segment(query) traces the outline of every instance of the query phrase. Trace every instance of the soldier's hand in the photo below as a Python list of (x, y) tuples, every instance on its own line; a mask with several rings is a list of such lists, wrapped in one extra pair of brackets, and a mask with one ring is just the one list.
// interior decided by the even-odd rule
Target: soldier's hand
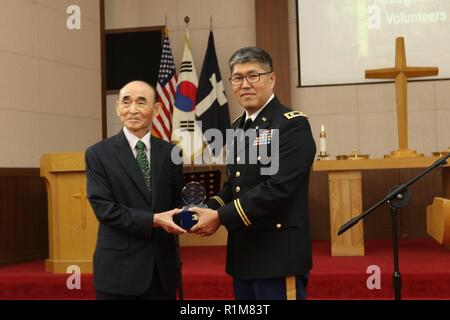
[(192, 227), (190, 231), (197, 234), (201, 236), (208, 236), (213, 234), (217, 231), (221, 224), (219, 218), (218, 211), (207, 208), (194, 207), (189, 209), (189, 210), (198, 214), (199, 219), (196, 225)]
[(187, 231), (176, 224), (173, 220), (173, 216), (178, 213), (182, 211), (182, 209), (174, 209), (164, 212), (160, 213), (156, 213), (154, 214), (153, 223), (153, 227), (159, 227), (165, 230), (166, 232), (176, 234), (182, 234), (187, 232)]

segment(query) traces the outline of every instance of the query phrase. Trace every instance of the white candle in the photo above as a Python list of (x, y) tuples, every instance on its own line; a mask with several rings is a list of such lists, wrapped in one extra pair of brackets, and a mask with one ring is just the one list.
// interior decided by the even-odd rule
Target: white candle
[(327, 154), (326, 139), (326, 133), (324, 127), (324, 125), (321, 126), (320, 137), (320, 155), (325, 155)]

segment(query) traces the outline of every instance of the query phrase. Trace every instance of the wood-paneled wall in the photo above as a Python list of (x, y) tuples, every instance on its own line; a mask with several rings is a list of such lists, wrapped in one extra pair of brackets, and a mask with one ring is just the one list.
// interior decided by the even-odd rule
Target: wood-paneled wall
[(277, 96), (283, 104), (290, 106), (291, 102), (290, 69), (290, 61), (289, 54), (290, 50), (289, 43), (289, 19), (288, 0), (255, 0), (256, 43), (257, 46), (263, 48), (271, 55), (277, 77), (276, 79), (275, 92)]
[(47, 196), (43, 179), (39, 175), (39, 168), (0, 168), (0, 264), (37, 259), (48, 258)]

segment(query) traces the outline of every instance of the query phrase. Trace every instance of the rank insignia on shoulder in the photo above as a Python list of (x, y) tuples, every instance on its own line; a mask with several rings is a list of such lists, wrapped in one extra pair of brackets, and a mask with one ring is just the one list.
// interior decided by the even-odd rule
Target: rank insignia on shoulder
[(284, 113), (284, 115), (288, 120), (301, 116), (308, 118), (309, 117), (305, 114), (299, 111), (289, 111), (291, 112)]

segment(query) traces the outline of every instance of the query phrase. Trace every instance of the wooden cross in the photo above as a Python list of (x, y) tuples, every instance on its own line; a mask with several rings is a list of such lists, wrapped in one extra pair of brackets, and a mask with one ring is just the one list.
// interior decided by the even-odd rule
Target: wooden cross
[(73, 193), (73, 197), (76, 198), (80, 199), (81, 203), (81, 225), (82, 229), (86, 229), (87, 228), (86, 213), (86, 203), (88, 199), (87, 196), (85, 189), (84, 189), (80, 192), (82, 193), (74, 194)]
[(391, 153), (388, 157), (396, 158), (413, 157), (421, 156), (416, 151), (408, 149), (407, 96), (407, 79), (412, 78), (437, 75), (439, 71), (437, 67), (413, 67), (407, 66), (404, 41), (404, 37), (398, 37), (396, 40), (395, 67), (391, 68), (368, 70), (365, 71), (365, 78), (390, 79), (395, 79), (396, 93), (397, 118), (399, 149)]

